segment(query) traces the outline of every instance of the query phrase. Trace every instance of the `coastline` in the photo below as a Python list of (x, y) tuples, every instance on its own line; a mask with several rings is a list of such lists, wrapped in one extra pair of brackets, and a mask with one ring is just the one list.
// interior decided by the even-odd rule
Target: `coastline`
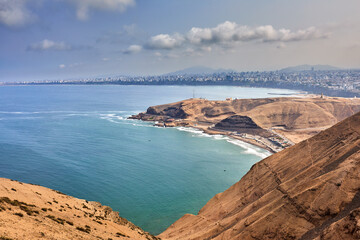
[(174, 122), (170, 123), (170, 124), (160, 120), (157, 118), (161, 116), (151, 116), (153, 117), (157, 119), (158, 120), (150, 120), (147, 118), (140, 118), (136, 117), (138, 116), (146, 113), (141, 113), (138, 115), (132, 115), (127, 119), (140, 120), (138, 121), (152, 122), (154, 126), (166, 128), (183, 127), (196, 129), (206, 134), (211, 135), (219, 135), (228, 137), (231, 139), (241, 141), (245, 143), (249, 144), (253, 146), (258, 147), (271, 153), (272, 154), (279, 152), (270, 146), (255, 140), (249, 138), (241, 137), (240, 135), (236, 135), (229, 131), (222, 131), (218, 129), (208, 128), (212, 125), (201, 125), (195, 124), (189, 121), (185, 121), (185, 123), (183, 119), (176, 119)]
[(277, 153), (320, 132), (360, 110), (360, 101), (356, 99), (335, 98), (309, 94), (299, 94), (294, 97), (261, 98), (259, 99), (238, 99), (226, 98), (226, 100), (209, 100), (202, 98), (193, 98), (184, 100), (177, 102), (154, 106), (150, 106), (146, 111), (129, 117), (129, 119), (134, 119), (153, 122), (157, 127), (190, 127), (201, 131), (210, 135), (221, 135), (259, 147), (272, 153)]

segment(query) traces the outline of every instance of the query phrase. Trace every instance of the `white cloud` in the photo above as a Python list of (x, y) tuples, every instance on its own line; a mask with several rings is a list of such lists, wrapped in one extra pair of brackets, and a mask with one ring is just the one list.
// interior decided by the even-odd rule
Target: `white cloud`
[(64, 64), (60, 64), (59, 67), (61, 69), (63, 69), (67, 66)]
[(125, 54), (131, 54), (140, 53), (138, 52), (142, 51), (142, 46), (138, 45), (130, 45), (132, 46), (128, 46), (130, 47), (122, 52)]
[(146, 47), (150, 49), (173, 49), (182, 45), (185, 40), (185, 38), (180, 34), (168, 35), (170, 34), (160, 34), (152, 37), (151, 38), (147, 44)]
[(63, 42), (56, 42), (46, 39), (43, 40), (43, 41), (29, 45), (27, 49), (31, 51), (46, 51), (50, 50), (59, 51), (70, 50), (72, 49), (70, 45), (68, 45)]
[(306, 40), (317, 39), (327, 37), (327, 35), (321, 32), (317, 29), (315, 27), (311, 27), (303, 30), (293, 31), (286, 29), (282, 28), (277, 30), (273, 26), (269, 25), (260, 26), (256, 27), (251, 27), (243, 25), (239, 25), (233, 22), (227, 21), (213, 28), (192, 28), (187, 34), (187, 38), (190, 43), (197, 44), (201, 44), (206, 43), (210, 44), (215, 43), (247, 42), (249, 41), (272, 42), (285, 42)]
[(90, 9), (94, 9), (112, 11), (117, 11), (121, 12), (125, 11), (128, 7), (136, 5), (135, 4), (135, 0), (68, 0), (68, 2), (69, 2), (76, 5), (77, 9), (77, 10), (76, 14), (78, 19), (83, 20), (87, 20), (89, 16), (89, 13)]
[(35, 17), (26, 7), (27, 0), (0, 0), (0, 24), (3, 24), (10, 27), (19, 26), (21, 26), (34, 20)]
[(325, 38), (328, 36), (315, 27), (294, 31), (287, 29), (275, 29), (273, 26), (269, 25), (254, 27), (243, 25), (239, 25), (234, 22), (227, 21), (220, 24), (213, 28), (201, 28), (193, 27), (185, 34), (181, 34), (177, 33), (172, 35), (166, 34), (161, 34), (151, 37), (145, 45), (146, 48), (150, 49), (165, 50), (169, 50), (181, 47), (189, 47), (202, 51), (212, 51), (211, 45), (223, 47), (224, 48), (232, 48), (236, 47), (236, 44), (242, 42), (277, 42), (281, 43), (295, 41), (301, 41)]

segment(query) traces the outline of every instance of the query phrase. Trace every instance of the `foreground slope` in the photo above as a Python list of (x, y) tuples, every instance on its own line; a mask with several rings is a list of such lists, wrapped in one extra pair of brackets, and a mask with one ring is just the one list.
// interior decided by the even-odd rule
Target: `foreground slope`
[(56, 240), (65, 239), (138, 239), (157, 239), (125, 219), (120, 217), (117, 212), (112, 211), (110, 207), (104, 206), (96, 202), (90, 202), (68, 196), (56, 191), (40, 186), (27, 184), (7, 179), (0, 178), (0, 239), (52, 239)]
[(198, 215), (187, 214), (178, 220), (159, 236), (163, 239), (360, 239), (360, 112), (353, 116), (320, 133), (313, 137), (269, 157), (255, 164), (247, 174), (238, 182), (224, 192), (216, 195), (199, 211)]

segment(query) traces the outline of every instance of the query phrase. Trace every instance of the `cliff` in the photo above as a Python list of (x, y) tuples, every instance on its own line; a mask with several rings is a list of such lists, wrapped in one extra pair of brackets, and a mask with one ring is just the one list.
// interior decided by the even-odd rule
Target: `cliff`
[[(353, 116), (318, 134), (291, 147), (273, 155), (255, 164), (243, 178), (224, 192), (216, 195), (199, 211), (198, 215), (186, 214), (158, 236), (164, 239), (303, 239), (360, 239), (360, 112)], [(328, 112), (333, 112), (332, 117), (339, 120), (344, 114), (332, 108)], [(321, 117), (319, 121), (325, 121)]]
[(54, 240), (81, 239), (137, 239), (156, 240), (157, 238), (144, 231), (125, 219), (120, 217), (118, 213), (113, 211), (110, 207), (104, 206), (97, 202), (89, 202), (85, 200), (74, 198), (53, 190), (40, 186), (23, 183), (7, 179), (0, 178), (0, 239), (10, 240), (11, 239), (50, 239)]
[(246, 116), (258, 126), (263, 129), (274, 131), (286, 137), (296, 143), (308, 138), (352, 115), (360, 110), (360, 99), (338, 98), (334, 98), (328, 97), (324, 98), (316, 97), (283, 97), (279, 98), (251, 99), (239, 99), (223, 101), (213, 101), (202, 99), (190, 99), (174, 103), (149, 107), (147, 111), (138, 115), (132, 116), (132, 118), (146, 120), (168, 122), (172, 122), (167, 126), (175, 126), (179, 125), (186, 126), (201, 126), (205, 129), (211, 128), (214, 124), (218, 124), (223, 120), (236, 115)]

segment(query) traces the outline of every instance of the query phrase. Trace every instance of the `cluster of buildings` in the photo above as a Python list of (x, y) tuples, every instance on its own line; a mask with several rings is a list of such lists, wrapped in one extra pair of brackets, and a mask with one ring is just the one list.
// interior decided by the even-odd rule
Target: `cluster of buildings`
[(284, 71), (267, 71), (261, 72), (257, 71), (249, 72), (227, 72), (208, 74), (180, 74), (149, 76), (127, 76), (109, 77), (87, 78), (75, 80), (39, 81), (15, 83), (18, 84), (111, 84), (134, 85), (231, 85), (257, 87), (264, 87), (283, 88), (301, 90), (320, 94), (321, 93), (332, 96), (342, 96), (349, 97), (360, 96), (360, 70), (339, 70), (317, 71), (312, 70), (308, 71), (294, 71), (290, 72)]

